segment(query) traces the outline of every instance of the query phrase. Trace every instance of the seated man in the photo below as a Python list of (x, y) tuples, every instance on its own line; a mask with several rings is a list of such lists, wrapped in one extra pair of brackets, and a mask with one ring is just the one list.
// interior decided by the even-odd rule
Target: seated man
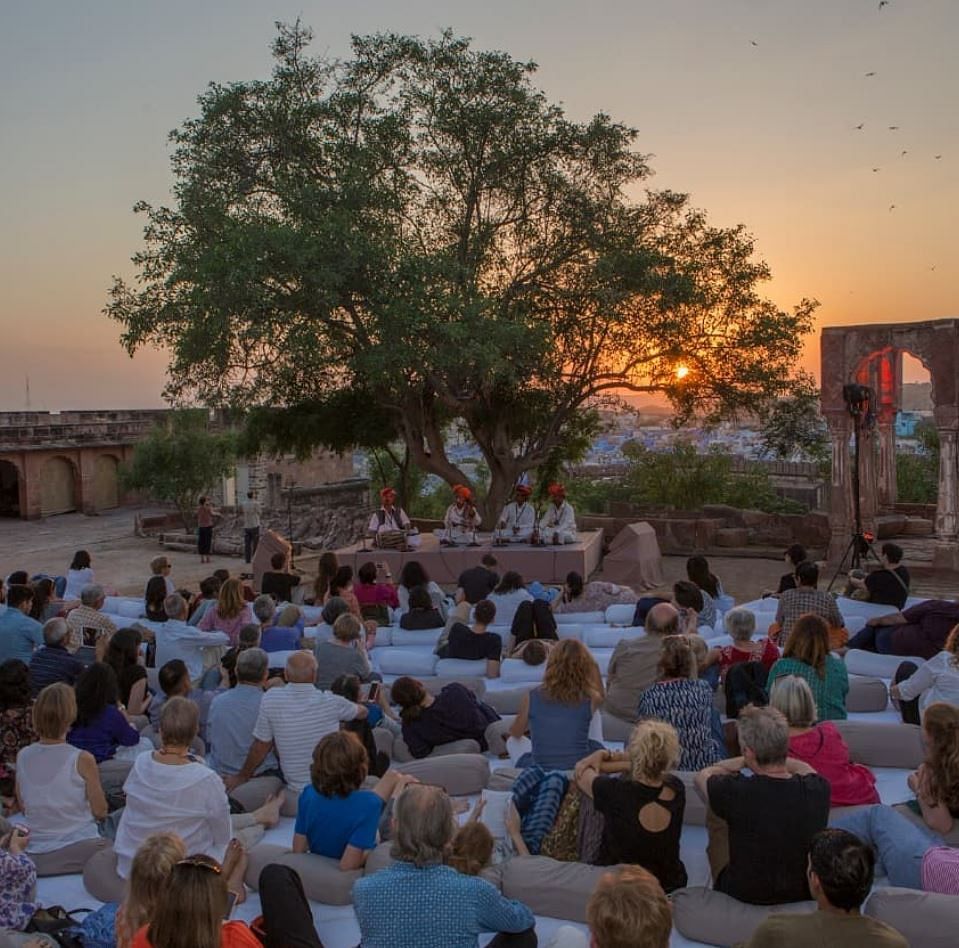
[(284, 815), (294, 815), (296, 801), (302, 789), (309, 783), (313, 749), (325, 735), (339, 729), (341, 722), (367, 717), (367, 707), (314, 687), (317, 670), (316, 660), (311, 652), (297, 651), (286, 662), (286, 685), (270, 689), (263, 697), (252, 735), (254, 739), (245, 762), (237, 774), (223, 779), (228, 792), (249, 781), (258, 771), (271, 750), (275, 750), (288, 789)]
[(462, 546), (466, 545), (473, 546), (478, 545), (476, 538), (476, 532), (481, 523), (481, 519), (473, 502), (471, 489), (463, 485), (454, 485), (453, 490), (455, 500), (453, 504), (449, 505), (444, 517), (444, 536), (442, 541), (444, 545)]
[(500, 543), (521, 542), (528, 543), (532, 538), (536, 525), (536, 512), (529, 500), (531, 489), (527, 484), (518, 484), (515, 489), (515, 500), (506, 505), (500, 515), (494, 537)]
[(47, 621), (43, 626), (43, 634), (44, 646), (33, 653), (29, 666), (31, 688), (34, 698), (45, 686), (58, 682), (63, 682), (71, 686), (75, 685), (77, 680), (84, 669), (84, 664), (67, 650), (66, 643), (69, 633), (65, 619), (58, 616)]
[(818, 907), (815, 913), (771, 914), (754, 932), (744, 948), (806, 948), (811, 945), (857, 946), (866, 945), (878, 948), (909, 948), (906, 939), (887, 924), (861, 914), (861, 906), (871, 891), (874, 875), (875, 856), (869, 846), (851, 833), (836, 829), (826, 829), (816, 833), (811, 842), (808, 860), (809, 887)]
[(849, 640), (848, 647), (885, 654), (931, 658), (943, 650), (947, 637), (954, 626), (959, 623), (959, 602), (948, 600), (929, 600), (898, 612), (869, 619), (863, 629)]
[(416, 948), (427, 945), (477, 948), (481, 932), (529, 933), (526, 939), (511, 938), (509, 944), (521, 947), (536, 945), (533, 914), (524, 904), (505, 898), (491, 883), (477, 876), (463, 874), (443, 863), (452, 845), (455, 828), (452, 803), (440, 787), (412, 784), (399, 795), (394, 805), (393, 865), (355, 881), (352, 897), (364, 947), (370, 948)]
[[(720, 762), (695, 774), (695, 789), (709, 806), (707, 821), (709, 840), (707, 851), (716, 890), (744, 902), (766, 906), (810, 899), (806, 868), (811, 838), (828, 823), (831, 785), (806, 763), (788, 758), (789, 726), (781, 712), (769, 707), (747, 707), (741, 711), (736, 723), (743, 756)], [(741, 772), (746, 767), (752, 772), (748, 775)]]
[(187, 623), (188, 607), (185, 599), (177, 592), (164, 598), (164, 609), (169, 620), (154, 625), (156, 646), (155, 665), (159, 667), (175, 659), (181, 659), (187, 667), (190, 680), (195, 687), (199, 687), (204, 671), (204, 666), (212, 663), (205, 660), (204, 649), (212, 647), (226, 646), (230, 644), (229, 636), (224, 632), (214, 631), (206, 632)]
[(113, 621), (101, 612), (105, 599), (105, 592), (101, 586), (92, 584), (83, 587), (80, 596), (81, 605), (70, 611), (66, 616), (69, 633), (67, 648), (71, 653), (76, 653), (81, 646), (93, 647), (96, 661), (102, 661), (111, 637), (117, 631)]
[(869, 573), (862, 579), (850, 575), (848, 581), (849, 585), (865, 592), (865, 600), (874, 603), (894, 606), (901, 610), (905, 605), (909, 594), (910, 580), (909, 572), (901, 563), (904, 554), (902, 548), (890, 542), (882, 544), (880, 560), (882, 568)]
[[(421, 539), (417, 528), (413, 526), (409, 517), (402, 508), (395, 506), (397, 494), (393, 487), (385, 486), (380, 492), (381, 506), (370, 518), (367, 528), (368, 533), (372, 536), (377, 547), (418, 549)], [(400, 542), (395, 543), (398, 534)]]
[(771, 627), (770, 636), (781, 645), (785, 644), (792, 630), (793, 625), (801, 615), (814, 614), (825, 620), (830, 629), (830, 646), (834, 648), (846, 644), (837, 638), (838, 631), (844, 628), (844, 620), (834, 598), (827, 592), (818, 590), (819, 571), (817, 564), (807, 561), (797, 566), (796, 575), (798, 584), (797, 588), (784, 591), (780, 596), (775, 621), (778, 631), (775, 635)]
[(493, 603), (488, 600), (483, 600), (474, 607), (474, 620), (472, 628), (460, 621), (453, 622), (449, 630), (448, 638), (445, 644), (439, 647), (437, 653), (440, 658), (471, 660), (486, 660), (486, 676), (492, 678), (499, 678), (503, 647), (501, 636), (497, 633), (488, 632), (488, 627), (495, 619), (496, 609)]
[(283, 551), (277, 551), (271, 557), (271, 570), (264, 572), (261, 581), (261, 594), (271, 596), (276, 603), (283, 603), (292, 602), (293, 589), (300, 584), (301, 578), (299, 574), (288, 571), (288, 554)]
[(485, 553), (482, 558), (480, 564), (463, 571), (458, 578), (457, 602), (461, 593), (466, 602), (473, 605), (486, 598), (497, 586), (500, 578), (496, 570), (498, 563), (495, 557), (490, 553)]
[(215, 576), (209, 576), (200, 581), (200, 594), (194, 598), (190, 606), (189, 624), (195, 627), (199, 623), (206, 611), (217, 603), (219, 590), (222, 584), (221, 580)]
[(198, 736), (205, 746), (208, 737), (207, 728), (209, 710), (214, 699), (227, 689), (224, 683), (217, 689), (202, 689), (193, 686), (186, 664), (181, 659), (172, 659), (164, 664), (158, 671), (158, 682), (162, 695), (154, 698), (150, 705), (148, 712), (149, 720), (154, 732), (158, 732), (161, 713), (166, 702), (175, 697), (184, 697), (196, 705), (199, 713)]
[(566, 490), (562, 484), (554, 483), (548, 489), (551, 502), (540, 520), (538, 528), (540, 542), (547, 544), (569, 544), (577, 542), (578, 538), (574, 509), (566, 499)]

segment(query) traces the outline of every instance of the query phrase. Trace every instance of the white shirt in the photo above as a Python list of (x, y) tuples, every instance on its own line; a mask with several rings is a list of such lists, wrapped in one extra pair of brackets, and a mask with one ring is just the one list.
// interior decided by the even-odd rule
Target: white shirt
[(508, 535), (515, 526), (520, 533), (531, 531), (535, 525), (535, 510), (529, 502), (520, 503), (512, 502), (505, 506), (499, 520), (505, 524), (503, 529)]
[(472, 517), (468, 516), (469, 506), (464, 504), (461, 508), (455, 503), (448, 506), (444, 520), (448, 535), (469, 533), (480, 526), (481, 520), (479, 513), (474, 510)]
[(190, 679), (194, 681), (202, 676), (204, 669), (204, 658), (203, 649), (207, 647), (228, 645), (230, 641), (229, 636), (223, 632), (204, 632), (182, 621), (170, 619), (166, 622), (151, 624), (155, 632), (156, 646), (156, 655), (155, 664), (158, 669), (172, 659), (182, 659), (186, 665)]
[[(384, 506), (372, 515), (368, 524), (368, 532), (375, 534), (384, 531), (412, 530), (412, 526), (409, 518), (401, 508), (393, 507), (388, 512)], [(384, 522), (380, 524), (381, 514)]]
[(534, 597), (524, 587), (501, 594), (494, 591), (486, 598), (496, 606), (496, 612), (493, 622), (496, 626), (511, 626), (517, 610), (521, 602), (533, 601)]
[(249, 499), (242, 503), (241, 507), (243, 518), (243, 525), (244, 529), (255, 529), (260, 527), (261, 523), (260, 521), (262, 509), (260, 502), (256, 500)]
[(149, 835), (160, 832), (174, 833), (182, 839), (188, 854), (205, 854), (221, 862), (232, 834), (229, 801), (221, 778), (203, 763), (193, 762), (182, 765), (161, 764), (156, 761), (152, 753), (144, 753), (137, 756), (124, 786), (126, 805), (121, 817), (114, 844), (117, 860), (117, 869), (121, 878), (127, 878), (134, 855)]
[(554, 503), (550, 503), (540, 522), (540, 530), (547, 542), (553, 533), (559, 532), (560, 534), (575, 536), (577, 532), (574, 509), (565, 499), (558, 509)]
[(923, 713), (932, 703), (942, 702), (959, 707), (959, 667), (953, 664), (954, 655), (947, 651), (941, 651), (923, 664), (907, 679), (899, 684), (899, 692), (902, 699), (911, 700), (920, 696), (920, 709)]
[(67, 601), (79, 599), (84, 586), (95, 584), (95, 575), (92, 568), (88, 567), (78, 570), (70, 569), (67, 573), (65, 590), (62, 598)]
[(310, 769), (314, 748), (324, 736), (338, 730), (340, 722), (356, 719), (359, 709), (357, 705), (340, 696), (319, 690), (311, 683), (289, 683), (284, 686), (271, 689), (264, 694), (253, 733), (255, 740), (273, 741), (288, 788), (297, 793), (310, 782)]

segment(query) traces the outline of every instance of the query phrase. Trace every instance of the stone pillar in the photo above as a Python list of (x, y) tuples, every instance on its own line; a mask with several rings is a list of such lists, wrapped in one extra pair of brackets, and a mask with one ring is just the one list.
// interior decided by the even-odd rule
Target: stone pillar
[[(860, 431), (860, 509), (863, 531), (875, 533), (877, 528), (878, 504), (878, 471), (877, 430), (875, 426)], [(854, 471), (850, 471), (850, 486), (854, 475)]]
[(852, 420), (846, 411), (826, 413), (826, 420), (832, 444), (831, 480), (830, 489), (830, 517), (831, 537), (827, 558), (830, 563), (837, 564), (850, 540), (852, 528), (852, 498), (851, 461), (849, 443), (852, 427)]
[(959, 455), (956, 450), (959, 445), (959, 431), (955, 428), (938, 427), (940, 443), (940, 464), (937, 508), (935, 526), (937, 537), (940, 544), (954, 547), (959, 536)]
[(896, 439), (894, 418), (880, 417), (878, 427), (879, 455), (878, 486), (879, 494), (879, 505), (886, 507), (890, 507), (896, 503), (898, 491), (896, 465)]

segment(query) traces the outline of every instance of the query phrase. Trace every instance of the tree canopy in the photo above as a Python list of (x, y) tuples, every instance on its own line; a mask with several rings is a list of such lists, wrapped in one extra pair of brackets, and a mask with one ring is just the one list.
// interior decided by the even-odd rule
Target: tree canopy
[(278, 24), (273, 75), (266, 80), (211, 85), (199, 98), (199, 114), (172, 133), (175, 201), (171, 207), (136, 206), (146, 216), (145, 247), (134, 256), (136, 284), (115, 279), (106, 312), (120, 323), (128, 351), (152, 344), (170, 349), (169, 398), (249, 409), (259, 443), (271, 449), (403, 441), (415, 465), (452, 483), (469, 481), (447, 453), (443, 434), (455, 422), (476, 442), (491, 473), (487, 506), (496, 509), (519, 474), (553, 464), (595, 424), (594, 410), (623, 391), (664, 393), (683, 419), (697, 413), (715, 420), (784, 392), (816, 304), (806, 299), (784, 312), (760, 294), (769, 273), (743, 227), (717, 228), (680, 193), (644, 191), (650, 165), (636, 147), (637, 132), (602, 113), (577, 123), (533, 85), (534, 64), (479, 49), (448, 31), (430, 40), (391, 34), (353, 37), (352, 58), (339, 62), (308, 55), (309, 30)]

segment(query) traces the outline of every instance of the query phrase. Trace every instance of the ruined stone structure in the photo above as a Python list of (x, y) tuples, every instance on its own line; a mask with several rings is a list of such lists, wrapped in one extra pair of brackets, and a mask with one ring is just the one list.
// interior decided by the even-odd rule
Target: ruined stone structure
[(920, 322), (824, 328), (821, 337), (821, 410), (829, 428), (832, 444), (831, 527), (830, 559), (837, 562), (848, 545), (854, 526), (853, 469), (849, 447), (855, 425), (843, 398), (843, 385), (853, 382), (872, 387), (876, 397), (872, 406), (876, 424), (862, 429), (860, 437), (861, 512), (864, 530), (877, 532), (879, 514), (896, 503), (895, 420), (902, 398), (902, 352), (907, 352), (919, 359), (930, 373), (935, 424), (940, 436), (940, 465), (938, 500), (935, 519), (936, 551), (934, 566), (951, 569), (959, 568), (959, 554), (956, 547), (959, 536), (959, 438), (959, 320), (947, 319)]

